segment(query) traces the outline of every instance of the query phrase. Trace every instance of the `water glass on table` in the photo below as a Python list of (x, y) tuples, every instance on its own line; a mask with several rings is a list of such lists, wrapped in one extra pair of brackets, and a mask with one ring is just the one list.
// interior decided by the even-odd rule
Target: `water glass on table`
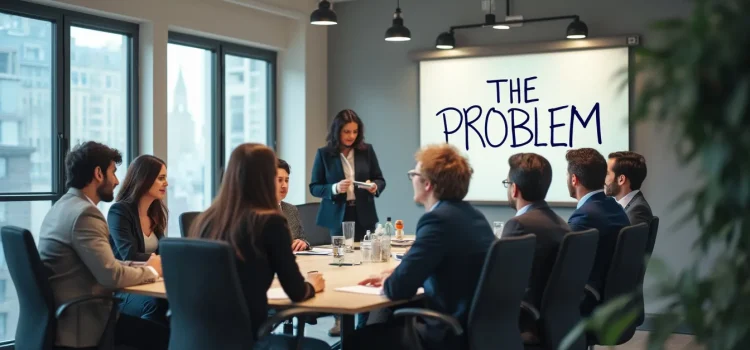
[(502, 221), (494, 221), (493, 224), (493, 232), (496, 237), (499, 238), (501, 237), (504, 227), (504, 222)]
[(345, 241), (345, 236), (332, 236), (332, 244), (333, 262), (336, 264), (343, 264), (345, 261), (346, 246)]
[(346, 252), (350, 253), (353, 252), (353, 248), (355, 231), (355, 221), (346, 221), (342, 223), (342, 229), (343, 235), (345, 239)]

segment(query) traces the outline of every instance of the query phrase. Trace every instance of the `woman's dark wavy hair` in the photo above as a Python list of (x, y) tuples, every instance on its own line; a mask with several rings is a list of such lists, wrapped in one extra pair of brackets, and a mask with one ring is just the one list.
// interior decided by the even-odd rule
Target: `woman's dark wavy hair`
[[(117, 202), (123, 202), (137, 205), (142, 197), (149, 191), (161, 172), (162, 166), (166, 166), (166, 163), (161, 159), (151, 155), (141, 155), (135, 159), (128, 169), (121, 188), (116, 198)], [(166, 230), (168, 219), (168, 210), (165, 204), (161, 200), (157, 199), (152, 202), (147, 211), (147, 215), (151, 220), (151, 228), (156, 235), (162, 238)]]
[(364, 137), (364, 124), (358, 115), (352, 109), (344, 109), (336, 115), (331, 123), (326, 140), (327, 142), (327, 146), (338, 150), (341, 147), (340, 136), (341, 131), (346, 124), (353, 122), (357, 123), (358, 127), (358, 135), (352, 146), (353, 148), (361, 150), (365, 148)]

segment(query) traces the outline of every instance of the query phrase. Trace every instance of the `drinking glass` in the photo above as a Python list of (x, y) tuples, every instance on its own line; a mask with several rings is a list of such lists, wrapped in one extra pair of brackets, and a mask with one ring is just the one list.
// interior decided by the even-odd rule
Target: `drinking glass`
[(345, 239), (346, 252), (353, 253), (353, 248), (355, 229), (355, 221), (346, 221), (342, 223), (342, 227), (343, 235)]
[(345, 259), (345, 251), (346, 249), (344, 236), (332, 236), (332, 247), (333, 259), (334, 263), (339, 264), (344, 263)]
[(504, 222), (502, 221), (494, 221), (493, 224), (493, 231), (494, 235), (498, 238), (500, 238), (502, 234), (504, 226)]

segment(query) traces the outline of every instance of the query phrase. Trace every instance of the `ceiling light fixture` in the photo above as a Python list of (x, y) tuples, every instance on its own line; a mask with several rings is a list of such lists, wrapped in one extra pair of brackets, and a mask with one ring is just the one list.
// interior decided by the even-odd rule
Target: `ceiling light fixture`
[(403, 19), (401, 15), (400, 0), (397, 0), (397, 7), (394, 13), (391, 27), (386, 30), (385, 37), (385, 41), (409, 41), (411, 36), (410, 31), (403, 23)]
[(331, 9), (331, 3), (327, 0), (321, 0), (318, 5), (318, 9), (313, 11), (310, 16), (310, 23), (314, 25), (337, 25), (337, 16), (335, 12)]

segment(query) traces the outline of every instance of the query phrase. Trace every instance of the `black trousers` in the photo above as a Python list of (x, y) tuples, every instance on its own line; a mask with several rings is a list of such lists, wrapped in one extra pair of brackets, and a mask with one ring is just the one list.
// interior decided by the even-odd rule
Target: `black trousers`
[[(115, 343), (118, 345), (124, 345), (142, 350), (167, 350), (169, 342), (169, 329), (157, 323), (147, 320), (125, 314), (121, 314), (115, 327)], [(55, 347), (56, 350), (65, 350), (74, 348), (62, 347)], [(79, 350), (83, 349), (88, 350), (97, 350), (97, 347), (79, 348)]]
[(116, 297), (121, 298), (122, 302), (119, 304), (120, 312), (127, 315), (144, 319), (160, 324), (165, 327), (169, 327), (169, 322), (166, 316), (169, 308), (168, 300), (164, 299), (151, 297), (127, 293), (116, 293)]
[[(374, 232), (375, 227), (367, 227), (362, 225), (358, 219), (357, 214), (357, 206), (347, 206), (346, 207), (343, 221), (355, 221), (355, 230), (354, 241), (357, 242), (361, 242), (361, 241), (365, 235), (367, 230), (371, 230), (371, 232)], [(339, 226), (337, 229), (329, 231), (331, 236), (339, 236), (343, 235), (342, 227)]]

